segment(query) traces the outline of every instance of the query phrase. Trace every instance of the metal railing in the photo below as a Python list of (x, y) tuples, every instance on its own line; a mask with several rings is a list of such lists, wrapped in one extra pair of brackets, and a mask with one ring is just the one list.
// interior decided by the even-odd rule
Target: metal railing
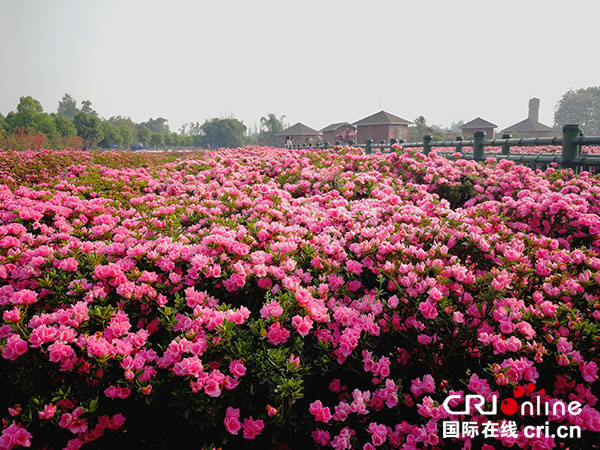
[[(472, 140), (464, 140), (460, 137), (450, 141), (433, 141), (432, 136), (428, 135), (423, 136), (423, 141), (406, 143), (392, 139), (387, 143), (374, 144), (369, 138), (364, 145), (360, 145), (368, 154), (376, 150), (387, 151), (393, 151), (395, 146), (399, 146), (403, 150), (409, 148), (422, 148), (424, 154), (429, 154), (434, 147), (445, 147), (454, 148), (453, 152), (436, 151), (436, 153), (451, 157), (456, 153), (460, 153), (462, 159), (483, 161), (487, 158), (504, 159), (534, 166), (546, 166), (551, 163), (558, 163), (564, 168), (580, 169), (600, 166), (600, 155), (586, 155), (582, 153), (582, 146), (600, 145), (600, 136), (584, 136), (578, 125), (569, 124), (562, 127), (562, 137), (513, 138), (509, 135), (504, 135), (499, 139), (485, 139), (485, 134), (481, 131), (475, 132)], [(561, 146), (561, 153), (551, 153), (517, 154), (510, 151), (512, 147), (533, 147), (535, 146)], [(501, 153), (485, 153), (485, 147), (501, 147)], [(313, 146), (317, 148), (332, 148), (340, 144), (332, 145), (326, 142)], [(471, 147), (473, 152), (463, 152), (464, 147)]]

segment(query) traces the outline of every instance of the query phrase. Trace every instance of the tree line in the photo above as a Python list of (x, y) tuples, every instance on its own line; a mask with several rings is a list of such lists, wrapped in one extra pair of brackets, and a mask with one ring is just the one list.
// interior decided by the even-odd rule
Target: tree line
[(131, 146), (149, 148), (202, 148), (235, 147), (260, 143), (267, 145), (276, 145), (276, 133), (283, 130), (283, 116), (279, 120), (273, 113), (261, 119), (261, 131), (250, 134), (245, 124), (234, 117), (208, 119), (204, 123), (192, 122), (184, 124), (178, 132), (171, 132), (167, 118), (151, 118), (144, 122), (136, 123), (129, 117), (120, 115), (102, 119), (93, 108), (91, 101), (83, 100), (79, 108), (76, 100), (69, 94), (65, 94), (59, 104), (55, 113), (45, 113), (40, 102), (30, 96), (22, 96), (14, 111), (9, 112), (6, 116), (0, 114), (0, 148), (22, 149), (31, 148), (127, 148)]
[[(148, 148), (201, 148), (234, 147), (255, 144), (272, 146), (277, 145), (277, 134), (284, 130), (284, 116), (278, 117), (272, 113), (260, 118), (260, 130), (256, 129), (251, 133), (243, 122), (233, 117), (208, 119), (204, 123), (196, 122), (185, 123), (176, 133), (170, 130), (168, 120), (162, 117), (151, 118), (144, 122), (136, 123), (129, 117), (120, 115), (106, 119), (100, 118), (89, 100), (83, 100), (79, 108), (76, 100), (69, 94), (64, 94), (55, 113), (44, 112), (41, 102), (29, 96), (21, 97), (15, 111), (9, 112), (6, 116), (0, 115), (0, 148), (22, 149), (33, 148), (128, 148), (133, 145)], [(563, 125), (569, 123), (579, 124), (586, 135), (600, 135), (600, 86), (566, 91), (556, 105), (553, 124), (558, 134)], [(430, 134), (442, 138), (449, 133), (457, 131), (462, 121), (445, 130), (435, 126), (429, 126), (423, 116), (419, 116), (409, 128), (409, 140), (420, 140), (423, 134)]]

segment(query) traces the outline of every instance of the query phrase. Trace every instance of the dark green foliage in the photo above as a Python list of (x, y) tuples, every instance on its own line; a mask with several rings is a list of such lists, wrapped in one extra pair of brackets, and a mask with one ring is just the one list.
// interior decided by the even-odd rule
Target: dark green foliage
[(65, 93), (61, 101), (59, 101), (59, 105), (57, 109), (57, 115), (68, 119), (72, 121), (79, 110), (78, 110), (76, 101), (69, 93)]
[(600, 86), (567, 91), (558, 102), (555, 108), (554, 120), (556, 128), (560, 130), (564, 124), (578, 124), (585, 134), (595, 136), (600, 135)]
[(57, 115), (58, 116), (54, 116), (54, 122), (56, 130), (59, 135), (64, 137), (73, 136), (77, 136), (77, 131), (72, 121), (65, 117)]
[(223, 119), (215, 118), (205, 122), (202, 126), (203, 138), (200, 142), (205, 146), (210, 148), (227, 147), (235, 148), (245, 145), (247, 141), (245, 134), (246, 130), (246, 126), (239, 120), (232, 118)]
[(81, 111), (82, 112), (77, 113), (74, 119), (74, 124), (79, 136), (85, 140), (85, 144), (89, 148), (95, 147), (104, 137), (103, 126), (101, 121), (99, 118)]

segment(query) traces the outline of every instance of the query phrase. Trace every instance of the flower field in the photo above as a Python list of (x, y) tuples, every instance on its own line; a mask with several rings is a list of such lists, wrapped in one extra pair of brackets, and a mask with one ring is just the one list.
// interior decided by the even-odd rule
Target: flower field
[[(553, 168), (541, 172), (506, 161), (485, 164), (416, 153), (365, 154), (361, 149), (298, 150), (252, 147), (180, 155), (74, 151), (0, 152), (0, 393), (3, 419), (0, 448), (115, 448), (404, 449), (598, 448), (600, 425), (598, 372), (600, 335), (600, 177)], [(484, 398), (486, 411), (496, 398), (550, 405), (552, 412), (527, 416), (505, 406), (491, 417), (476, 408), (454, 417), (443, 405), (450, 395), (453, 410), (467, 407), (468, 394)], [(442, 435), (444, 421), (516, 423), (514, 431), (487, 437), (480, 433), (450, 437)], [(526, 425), (578, 426), (581, 437), (528, 436)], [(563, 412), (552, 405), (575, 402), (580, 408)]]

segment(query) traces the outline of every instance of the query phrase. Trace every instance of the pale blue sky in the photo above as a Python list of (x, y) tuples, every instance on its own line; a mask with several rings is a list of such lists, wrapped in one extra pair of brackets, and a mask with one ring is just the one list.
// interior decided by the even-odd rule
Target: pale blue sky
[(80, 101), (88, 98), (101, 116), (130, 115), (135, 122), (163, 115), (175, 131), (183, 123), (232, 114), (251, 126), (267, 113), (285, 114), (289, 123), (301, 122), (318, 129), (333, 122), (358, 120), (383, 108), (410, 121), (423, 114), (429, 122), (443, 125), (480, 116), (503, 128), (526, 117), (528, 98), (535, 96), (541, 99), (540, 121), (552, 126), (554, 106), (567, 89), (600, 85), (598, 22), (600, 3), (595, 1), (481, 0), (378, 1), (332, 0), (277, 1), (35, 0), (0, 0), (0, 113), (15, 109), (20, 95), (31, 95), (40, 100), (46, 111), (53, 112), (66, 91)]

